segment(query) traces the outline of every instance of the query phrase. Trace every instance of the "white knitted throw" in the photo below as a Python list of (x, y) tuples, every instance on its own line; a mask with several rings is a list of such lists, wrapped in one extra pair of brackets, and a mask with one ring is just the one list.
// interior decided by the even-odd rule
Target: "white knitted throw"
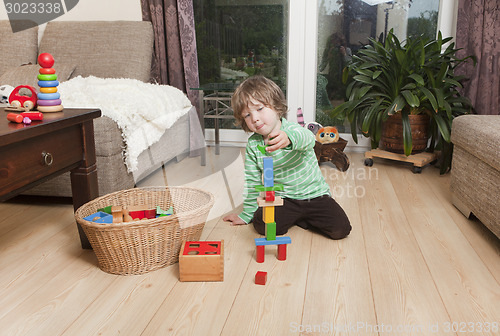
[(123, 154), (129, 173), (137, 170), (138, 156), (151, 145), (158, 141), (165, 131), (173, 125), (178, 119), (189, 111), (192, 105), (186, 95), (180, 90), (172, 86), (151, 84), (132, 79), (97, 78), (92, 76), (83, 78), (79, 76), (58, 85), (58, 91), (61, 95), (63, 107), (94, 108), (100, 108), (103, 115), (108, 117), (115, 121), (121, 130), (125, 145)]

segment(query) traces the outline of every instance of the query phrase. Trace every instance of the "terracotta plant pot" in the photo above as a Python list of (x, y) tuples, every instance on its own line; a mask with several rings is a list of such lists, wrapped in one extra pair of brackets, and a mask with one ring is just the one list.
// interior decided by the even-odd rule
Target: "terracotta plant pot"
[[(403, 132), (402, 117), (400, 113), (390, 116), (383, 125), (382, 130), (382, 134), (380, 143), (380, 147), (385, 150), (396, 153), (404, 153)], [(424, 151), (427, 147), (429, 136), (429, 127), (430, 119), (428, 115), (424, 114), (417, 115), (409, 115), (411, 130), (413, 147), (412, 150), (412, 154), (418, 153)]]

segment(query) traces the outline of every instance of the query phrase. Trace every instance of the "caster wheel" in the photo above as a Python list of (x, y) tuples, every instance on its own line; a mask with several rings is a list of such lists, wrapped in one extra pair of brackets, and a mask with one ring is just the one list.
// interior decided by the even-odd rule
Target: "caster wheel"
[(369, 167), (373, 166), (373, 159), (369, 158), (368, 158), (364, 160), (364, 165)]
[(420, 174), (422, 171), (422, 167), (419, 167), (415, 166), (412, 168), (412, 172), (415, 174)]

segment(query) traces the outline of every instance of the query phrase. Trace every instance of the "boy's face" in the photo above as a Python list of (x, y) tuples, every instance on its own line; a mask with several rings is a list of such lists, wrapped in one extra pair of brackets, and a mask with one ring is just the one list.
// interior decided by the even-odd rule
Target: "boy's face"
[(263, 135), (264, 139), (267, 139), (270, 134), (279, 130), (281, 126), (281, 122), (276, 111), (272, 108), (266, 106), (259, 101), (252, 98), (250, 98), (247, 109), (244, 110), (242, 114), (246, 124), (251, 131)]

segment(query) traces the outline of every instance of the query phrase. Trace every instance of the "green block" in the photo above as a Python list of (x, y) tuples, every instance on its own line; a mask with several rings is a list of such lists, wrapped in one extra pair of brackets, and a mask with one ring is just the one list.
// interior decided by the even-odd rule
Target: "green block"
[(274, 222), (270, 223), (266, 223), (266, 240), (276, 240), (276, 223)]
[(172, 215), (173, 213), (173, 209), (172, 205), (169, 209), (165, 210), (162, 210), (158, 205), (156, 209), (156, 214), (161, 215)]
[(269, 191), (281, 191), (283, 190), (283, 186), (284, 185), (275, 183), (273, 187), (265, 187), (261, 185), (257, 186), (255, 186), (255, 190), (260, 192)]
[(101, 208), (96, 211), (99, 211), (104, 212), (108, 214), (112, 214), (111, 209), (112, 206), (106, 206), (108, 207)]
[(266, 147), (268, 147), (268, 145), (263, 145), (265, 146), (259, 145), (257, 145), (257, 147), (261, 153), (265, 155), (269, 155), (270, 154), (266, 151)]

